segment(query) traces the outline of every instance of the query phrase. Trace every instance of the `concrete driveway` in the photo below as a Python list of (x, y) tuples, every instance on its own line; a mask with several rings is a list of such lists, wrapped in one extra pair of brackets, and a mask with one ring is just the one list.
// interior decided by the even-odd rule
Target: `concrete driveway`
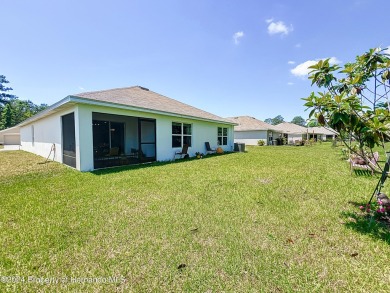
[(0, 151), (9, 151), (20, 150), (20, 145), (4, 145), (4, 148), (2, 149), (0, 149)]

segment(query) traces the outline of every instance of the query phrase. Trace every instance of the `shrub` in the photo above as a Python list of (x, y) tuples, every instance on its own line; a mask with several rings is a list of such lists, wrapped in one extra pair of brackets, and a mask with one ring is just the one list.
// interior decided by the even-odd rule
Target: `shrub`
[(264, 146), (265, 143), (264, 140), (258, 140), (257, 144), (259, 145), (257, 146)]
[(384, 220), (388, 221), (388, 217), (390, 212), (390, 200), (387, 195), (383, 193), (378, 193), (376, 202), (372, 202), (371, 204), (367, 204), (366, 206), (360, 206), (359, 209), (378, 220)]

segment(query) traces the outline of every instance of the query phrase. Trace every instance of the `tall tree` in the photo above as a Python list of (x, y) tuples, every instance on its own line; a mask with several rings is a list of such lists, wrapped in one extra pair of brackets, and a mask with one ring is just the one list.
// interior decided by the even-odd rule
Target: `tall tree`
[(48, 106), (45, 104), (37, 105), (30, 101), (19, 100), (16, 96), (8, 93), (13, 88), (3, 85), (9, 83), (9, 82), (4, 75), (0, 75), (0, 130), (14, 126), (20, 123), (28, 118), (45, 109)]
[(45, 104), (37, 105), (32, 102), (29, 100), (25, 101), (25, 100), (14, 99), (9, 103), (10, 107), (12, 110), (12, 121), (11, 126), (17, 125), (18, 124), (39, 112), (45, 109), (48, 106)]
[(272, 121), (273, 123), (271, 124), (275, 125), (279, 124), (283, 122), (284, 122), (284, 118), (280, 115), (279, 115), (275, 117), (274, 117)]
[(4, 75), (0, 75), (0, 106), (2, 106), (11, 100), (16, 98), (16, 96), (8, 93), (9, 91), (14, 90), (10, 87), (8, 87), (3, 84), (5, 84), (9, 83), (9, 82)]
[(269, 124), (276, 125), (280, 123), (284, 122), (284, 118), (280, 115), (277, 116), (273, 118), (268, 118), (263, 121)]
[(1, 113), (0, 128), (1, 129), (3, 129), (8, 128), (12, 126), (13, 118), (13, 112), (11, 107), (10, 104), (6, 104), (3, 109)]
[(291, 123), (302, 126), (305, 126), (306, 124), (306, 122), (304, 118), (300, 116), (295, 116), (291, 121)]

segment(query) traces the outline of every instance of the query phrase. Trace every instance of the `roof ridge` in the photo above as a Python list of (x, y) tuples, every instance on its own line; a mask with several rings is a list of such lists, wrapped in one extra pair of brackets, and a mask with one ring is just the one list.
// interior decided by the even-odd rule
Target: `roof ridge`
[(81, 94), (85, 94), (98, 93), (102, 93), (111, 91), (122, 90), (134, 88), (146, 89), (148, 88), (144, 87), (138, 85), (136, 86), (125, 87), (121, 87), (110, 89), (101, 90), (93, 91), (88, 91), (75, 94), (71, 95), (73, 96), (77, 96)]
[[(217, 115), (212, 113), (199, 108), (185, 103), (178, 100), (164, 95), (153, 91), (153, 90), (148, 89), (148, 91), (155, 94), (163, 97), (174, 101), (179, 103), (187, 107), (190, 107), (203, 112), (206, 113), (210, 114), (217, 117), (224, 119), (223, 117)], [(136, 87), (140, 87), (142, 90), (142, 87), (138, 86), (133, 86)]]

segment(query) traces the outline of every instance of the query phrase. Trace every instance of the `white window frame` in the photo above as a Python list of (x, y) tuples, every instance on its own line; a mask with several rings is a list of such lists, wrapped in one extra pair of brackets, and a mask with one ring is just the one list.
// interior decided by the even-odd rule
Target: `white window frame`
[[(219, 145), (226, 146), (228, 145), (228, 137), (229, 129), (226, 127), (218, 127), (217, 130), (217, 139), (218, 143), (220, 141)], [(224, 138), (226, 138), (226, 144), (223, 143)], [(219, 135), (219, 129), (221, 129), (221, 135)], [(226, 129), (226, 135), (224, 135), (224, 129)], [(220, 138), (222, 139), (219, 139)]]
[[(190, 138), (191, 143), (187, 146), (191, 147), (192, 145), (192, 138), (193, 128), (193, 124), (189, 123), (186, 123), (174, 121), (172, 123), (172, 127), (174, 123), (179, 124), (180, 124), (181, 128), (181, 130), (180, 134), (176, 134), (172, 132), (172, 137), (180, 137), (181, 142), (181, 146), (173, 146), (172, 144), (172, 148), (176, 148), (183, 147), (184, 137), (190, 137), (191, 139)], [(184, 134), (184, 125), (186, 125), (190, 126), (190, 134)]]

